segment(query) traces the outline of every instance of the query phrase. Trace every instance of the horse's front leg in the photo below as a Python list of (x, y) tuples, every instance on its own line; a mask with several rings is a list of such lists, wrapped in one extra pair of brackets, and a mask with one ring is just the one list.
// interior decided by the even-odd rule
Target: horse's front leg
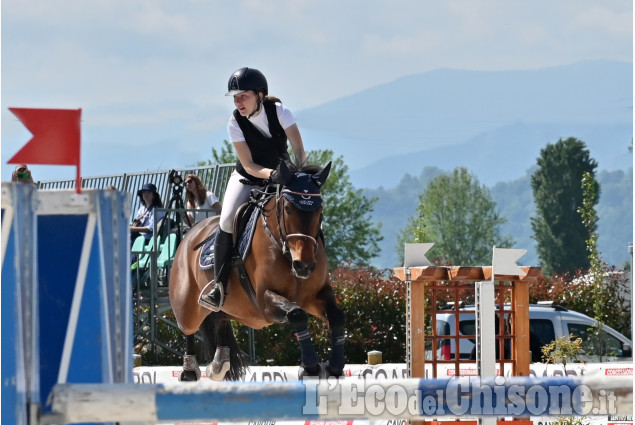
[(319, 293), (317, 298), (322, 300), (324, 305), (324, 311), (328, 321), (331, 333), (331, 352), (327, 369), (328, 376), (342, 376), (345, 363), (345, 314), (337, 303), (332, 287), (326, 284)]
[(308, 329), (308, 317), (305, 311), (296, 304), (281, 296), (269, 290), (264, 293), (265, 303), (265, 313), (279, 323), (288, 320), (295, 330), (301, 351), (301, 366), (303, 370), (300, 373), (300, 378), (303, 376), (319, 376), (320, 371), (320, 367), (317, 354), (311, 340), (311, 336)]

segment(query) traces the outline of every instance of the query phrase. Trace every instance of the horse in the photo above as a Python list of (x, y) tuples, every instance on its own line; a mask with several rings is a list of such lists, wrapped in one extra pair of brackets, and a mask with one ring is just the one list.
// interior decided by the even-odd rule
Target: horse
[[(239, 349), (231, 325), (232, 320), (258, 330), (275, 323), (289, 322), (293, 327), (302, 352), (298, 379), (308, 376), (319, 377), (342, 376), (344, 365), (345, 315), (337, 302), (329, 280), (327, 257), (321, 228), (322, 218), (322, 199), (320, 189), (330, 173), (331, 161), (323, 168), (314, 165), (296, 166), (282, 161), (279, 168), (284, 183), (264, 190), (260, 200), (253, 199), (254, 190), (250, 201), (259, 212), (250, 248), (242, 262), (242, 268), (232, 265), (225, 301), (220, 311), (214, 312), (198, 304), (199, 295), (214, 278), (213, 268), (203, 271), (199, 265), (201, 247), (219, 224), (219, 217), (212, 217), (204, 220), (187, 233), (176, 251), (170, 275), (169, 298), (179, 328), (185, 334), (186, 346), (182, 371), (179, 377), (180, 381), (196, 381), (200, 379), (200, 369), (195, 353), (195, 334), (200, 328), (208, 354), (214, 353), (213, 361), (206, 368), (207, 377), (213, 380), (240, 380), (248, 368), (246, 355)], [(331, 350), (328, 363), (320, 363), (307, 326), (308, 313), (327, 321), (331, 336)], [(247, 275), (248, 284), (241, 278), (240, 273)], [(237, 234), (235, 230), (234, 241), (236, 246)]]

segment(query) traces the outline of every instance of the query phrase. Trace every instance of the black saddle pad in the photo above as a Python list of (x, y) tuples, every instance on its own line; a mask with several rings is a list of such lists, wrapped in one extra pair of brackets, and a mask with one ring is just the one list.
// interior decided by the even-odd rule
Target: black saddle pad
[[(244, 260), (246, 257), (249, 251), (260, 212), (259, 208), (254, 208), (247, 223), (242, 232), (234, 249), (234, 255)], [(219, 227), (216, 227), (213, 231), (208, 240), (203, 246), (199, 260), (199, 267), (203, 270), (207, 270), (212, 268), (214, 264), (214, 244)]]

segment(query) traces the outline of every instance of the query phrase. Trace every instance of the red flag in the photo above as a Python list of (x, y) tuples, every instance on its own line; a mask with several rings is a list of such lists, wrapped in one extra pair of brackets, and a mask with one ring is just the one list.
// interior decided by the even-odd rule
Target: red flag
[(7, 162), (10, 163), (78, 165), (80, 161), (80, 122), (81, 110), (14, 108), (9, 108), (33, 135), (32, 139)]
[(80, 174), (80, 150), (81, 142), (80, 127), (81, 109), (74, 110), (64, 109), (11, 108), (10, 108), (9, 108), (33, 135), (30, 141), (10, 159), (7, 163), (24, 164), (77, 165), (77, 192), (79, 193), (81, 187)]

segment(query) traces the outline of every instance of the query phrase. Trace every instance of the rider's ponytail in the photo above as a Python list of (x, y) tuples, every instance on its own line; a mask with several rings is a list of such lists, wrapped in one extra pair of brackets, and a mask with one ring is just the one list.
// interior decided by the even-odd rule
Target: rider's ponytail
[(264, 97), (263, 101), (270, 101), (276, 103), (282, 103), (282, 101), (278, 98), (274, 96), (267, 96), (265, 97)]

